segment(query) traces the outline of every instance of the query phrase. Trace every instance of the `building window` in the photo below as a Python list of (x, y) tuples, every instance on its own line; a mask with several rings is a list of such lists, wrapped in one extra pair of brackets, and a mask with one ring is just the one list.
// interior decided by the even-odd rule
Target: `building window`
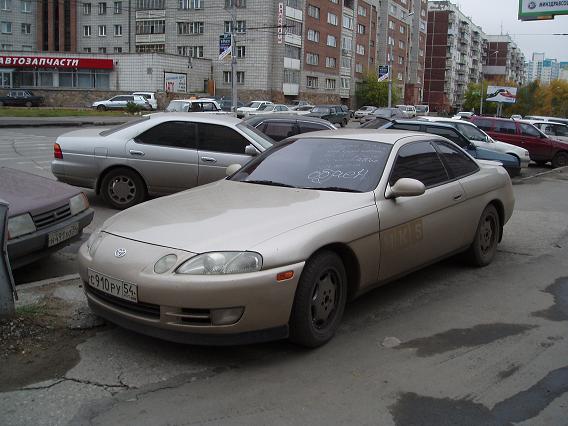
[(165, 20), (148, 20), (146, 21), (136, 21), (136, 34), (140, 35), (145, 34), (165, 34)]
[(365, 30), (366, 30), (365, 26), (361, 24), (358, 24), (357, 27), (357, 32), (360, 34), (365, 34)]
[(348, 15), (343, 15), (343, 27), (350, 30), (353, 30), (354, 26), (354, 18)]
[(405, 27), (401, 25), (399, 27), (399, 32), (402, 34), (406, 33), (405, 32)]
[(341, 77), (341, 88), (344, 89), (350, 89), (350, 78), (346, 77)]
[(238, 71), (236, 72), (237, 78), (237, 84), (244, 84), (245, 82), (245, 72), (243, 71)]
[(284, 74), (283, 81), (284, 83), (293, 84), (299, 84), (300, 82), (300, 71), (287, 69), (284, 69)]
[(117, 36), (122, 36), (122, 25), (118, 24), (119, 25), (114, 25), (114, 35)]
[(114, 2), (114, 14), (122, 14), (122, 1), (116, 1), (118, 2)]
[(83, 47), (83, 52), (86, 53), (91, 53), (91, 48), (87, 47), (85, 47), (84, 49)]
[(365, 53), (365, 49), (363, 45), (361, 45), (357, 44), (356, 49), (357, 54), (362, 55), (366, 54)]
[(341, 59), (341, 67), (344, 68), (351, 69), (351, 58), (342, 56)]
[(98, 14), (101, 15), (106, 15), (107, 11), (107, 7), (106, 2), (101, 2), (103, 3), (98, 3)]
[(395, 26), (393, 21), (389, 20), (389, 29), (394, 30)]
[(178, 7), (180, 9), (193, 9), (195, 10), (202, 9), (202, 0), (179, 0)]
[(332, 47), (336, 47), (337, 45), (337, 41), (336, 37), (332, 35), (328, 35), (327, 38), (327, 45)]
[(394, 44), (394, 40), (390, 35), (388, 38), (388, 45), (393, 45), (394, 47), (395, 42)]
[(106, 36), (106, 25), (99, 25), (98, 28), (98, 35), (101, 36)]
[(403, 58), (404, 57), (400, 56), (398, 58), (398, 64), (401, 65), (403, 64)]
[(399, 47), (400, 49), (404, 49), (405, 48), (405, 44), (404, 41), (400, 41), (399, 39)]
[(330, 0), (332, 3), (337, 4), (338, 4), (338, 0)]
[(286, 44), (285, 47), (285, 57), (300, 60), (301, 58), (301, 48), (293, 46)]
[(137, 45), (136, 48), (136, 53), (164, 53), (165, 51), (165, 45), (163, 44), (145, 44), (141, 45)]
[(204, 22), (190, 22), (190, 34), (203, 34), (204, 32)]
[(326, 67), (329, 68), (336, 68), (336, 58), (332, 57), (326, 57)]
[(292, 34), (297, 35), (301, 37), (302, 36), (302, 32), (303, 26), (301, 22), (296, 21), (288, 19), (286, 19), (286, 34)]
[(31, 13), (31, 1), (29, 0), (22, 0), (21, 5), (21, 12), (24, 13)]
[[(223, 80), (225, 84), (231, 84), (232, 80), (232, 75), (231, 71), (223, 71)], [(237, 84), (244, 84), (245, 82), (245, 72), (243, 71), (237, 71), (236, 74), (237, 80)]]
[(352, 37), (342, 36), (342, 49), (347, 51), (350, 52), (353, 50), (353, 39)]
[(31, 24), (27, 23), (22, 23), (21, 26), (21, 30), (22, 34), (31, 34)]
[(12, 23), (10, 22), (2, 21), (4, 22), (0, 22), (0, 32), (3, 34), (11, 34), (12, 32)]
[(98, 53), (107, 53), (107, 51), (106, 47), (99, 47), (98, 49)]
[[(164, 9), (164, 0), (136, 0), (136, 9), (139, 10), (153, 10)], [(150, 46), (160, 46), (158, 45), (147, 45)], [(139, 46), (143, 49), (146, 48), (143, 46)]]
[(122, 47), (114, 47), (114, 53), (122, 53)]
[(318, 77), (308, 76), (306, 78), (306, 87), (311, 88), (318, 88)]
[(246, 8), (246, 0), (225, 0), (225, 7), (226, 9), (234, 7), (237, 8)]
[(0, 47), (0, 50), (5, 51), (12, 51), (13, 49), (13, 45), (11, 44), (6, 44), (2, 43)]
[(402, 73), (399, 72), (397, 75), (397, 79), (400, 81), (402, 81), (403, 77), (402, 78)]
[(204, 56), (204, 47), (202, 46), (190, 46), (189, 49), (189, 56), (191, 56), (193, 58), (203, 58)]
[(237, 58), (245, 58), (246, 56), (246, 46), (237, 46)]
[(355, 68), (355, 72), (360, 73), (364, 72), (363, 71), (363, 65), (360, 63), (356, 63)]
[(90, 37), (91, 35), (91, 26), (84, 26), (83, 29), (83, 36), (86, 37)]
[(326, 89), (331, 90), (335, 89), (336, 87), (336, 80), (334, 79), (326, 79)]
[(318, 65), (319, 61), (319, 55), (317, 54), (311, 53), (307, 53), (306, 56), (306, 63), (310, 65)]
[(337, 26), (338, 24), (338, 22), (337, 15), (328, 12), (327, 22), (332, 25)]
[[(239, 20), (241, 21), (236, 21), (235, 32), (238, 33), (245, 33), (246, 31), (246, 21), (244, 20)], [(224, 23), (224, 27), (225, 33), (232, 33), (233, 31), (232, 21), (225, 21)]]
[(319, 19), (320, 17), (320, 8), (312, 5), (309, 5), (308, 8), (308, 15), (314, 18), (315, 19)]
[(0, 10), (6, 11), (10, 11), (11, 9), (11, 0), (0, 0)]
[(361, 16), (367, 16), (367, 9), (361, 6), (358, 6), (358, 15)]
[(319, 38), (320, 34), (319, 32), (311, 29), (309, 29), (307, 35), (308, 40), (311, 41), (315, 42), (319, 42)]

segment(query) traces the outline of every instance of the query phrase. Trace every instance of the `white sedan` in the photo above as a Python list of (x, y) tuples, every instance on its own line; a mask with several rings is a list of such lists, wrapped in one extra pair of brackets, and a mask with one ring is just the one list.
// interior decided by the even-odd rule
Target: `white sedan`
[(276, 114), (297, 114), (297, 112), (291, 109), (287, 106), (283, 104), (266, 104), (268, 105), (261, 106), (258, 110), (249, 112), (248, 115), (251, 116), (257, 115)]

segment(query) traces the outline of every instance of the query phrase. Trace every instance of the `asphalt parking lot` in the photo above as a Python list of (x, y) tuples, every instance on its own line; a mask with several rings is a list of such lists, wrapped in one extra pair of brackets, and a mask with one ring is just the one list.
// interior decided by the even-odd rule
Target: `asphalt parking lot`
[[(568, 273), (565, 266), (568, 252), (568, 170), (531, 168), (527, 175), (515, 179), (516, 209), (507, 227), (495, 261), (486, 268), (472, 270), (455, 257), (373, 291), (349, 305), (338, 335), (326, 346), (309, 352), (284, 342), (225, 348), (185, 346), (160, 341), (108, 325), (96, 327), (66, 349), (69, 356), (61, 356), (61, 367), (38, 375), (38, 379), (0, 392), (0, 423), (13, 425), (92, 424), (284, 424), (479, 425), (565, 425), (568, 408), (568, 373), (566, 324), (568, 320)], [(48, 175), (47, 148), (61, 129), (13, 129), (3, 135), (0, 147), (0, 163)], [(51, 284), (40, 287), (52, 296), (82, 306), (80, 282), (72, 278), (58, 286)], [(1, 161), (5, 154), (23, 153), (32, 140), (39, 145), (25, 154), (27, 159)], [(113, 213), (91, 196), (96, 212), (96, 222)], [(20, 355), (30, 366), (41, 361), (41, 354)], [(37, 286), (23, 286), (22, 296), (38, 293)], [(72, 264), (73, 246), (60, 253)], [(5, 364), (0, 367), (0, 376), (8, 377)], [(54, 259), (43, 265), (49, 270)]]

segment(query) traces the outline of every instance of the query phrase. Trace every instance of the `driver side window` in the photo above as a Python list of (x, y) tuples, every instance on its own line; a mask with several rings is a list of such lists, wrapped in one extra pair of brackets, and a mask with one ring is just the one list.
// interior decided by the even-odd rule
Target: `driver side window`
[(389, 181), (390, 186), (395, 184), (398, 179), (403, 178), (412, 178), (420, 181), (428, 188), (444, 183), (450, 179), (446, 170), (436, 151), (428, 141), (422, 141), (408, 144), (404, 146), (399, 150)]

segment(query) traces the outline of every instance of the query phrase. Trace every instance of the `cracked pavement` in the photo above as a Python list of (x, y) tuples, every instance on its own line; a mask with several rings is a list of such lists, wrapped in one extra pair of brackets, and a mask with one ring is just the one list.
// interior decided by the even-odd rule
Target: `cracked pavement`
[[(568, 350), (567, 321), (568, 271), (565, 266), (568, 253), (568, 170), (545, 174), (514, 187), (518, 203), (494, 263), (479, 270), (464, 266), (458, 259), (450, 259), (378, 289), (349, 304), (338, 335), (327, 345), (311, 352), (284, 342), (232, 347), (197, 347), (160, 341), (112, 326), (93, 329), (93, 334), (76, 347), (80, 358), (64, 375), (9, 392), (0, 393), (0, 425), (97, 425), (120, 424), (152, 425), (229, 424), (324, 424), (439, 425), (444, 418), (458, 424), (499, 424), (504, 419), (520, 425), (565, 425), (568, 397), (565, 382)], [(384, 345), (384, 341), (395, 341), (397, 345)]]

